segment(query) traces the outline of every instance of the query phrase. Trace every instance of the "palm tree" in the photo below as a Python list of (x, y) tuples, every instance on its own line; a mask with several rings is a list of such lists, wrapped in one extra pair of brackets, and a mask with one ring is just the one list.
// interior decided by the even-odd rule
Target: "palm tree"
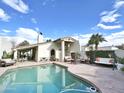
[(101, 35), (97, 33), (98, 34), (94, 34), (90, 37), (90, 41), (89, 39), (87, 46), (94, 45), (95, 45), (95, 51), (92, 51), (93, 49), (93, 47), (92, 47), (90, 58), (92, 62), (91, 63), (95, 61), (95, 57), (96, 51), (98, 48), (99, 43), (104, 42), (102, 41), (106, 41), (104, 37)]
[(104, 37), (101, 35), (97, 33), (98, 34), (93, 34), (90, 38), (90, 40), (89, 40), (87, 45), (89, 46), (90, 45), (95, 45), (95, 50), (99, 49), (98, 48), (99, 43), (104, 42), (102, 41), (106, 41)]

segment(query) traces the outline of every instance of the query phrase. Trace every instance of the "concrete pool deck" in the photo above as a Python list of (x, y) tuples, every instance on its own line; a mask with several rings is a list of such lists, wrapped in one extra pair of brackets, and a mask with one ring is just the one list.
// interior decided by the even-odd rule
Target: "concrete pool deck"
[(124, 93), (124, 73), (120, 71), (116, 70), (113, 71), (112, 68), (103, 67), (99, 66), (96, 66), (84, 64), (73, 64), (63, 63), (57, 62), (57, 64), (63, 65), (68, 67), (68, 70), (72, 73), (77, 75), (77, 76), (81, 77), (90, 81), (98, 87), (102, 92), (103, 93)]
[(88, 80), (95, 84), (102, 92), (103, 93), (124, 93), (124, 73), (120, 72), (122, 71), (114, 70), (113, 72), (112, 68), (110, 68), (98, 66), (83, 64), (74, 64), (59, 62), (37, 62), (39, 63), (35, 62), (25, 62), (21, 63), (16, 63), (15, 65), (6, 67), (0, 67), (0, 76), (6, 71), (9, 69), (11, 69), (21, 67), (32, 66), (44, 64), (53, 63), (68, 67), (68, 70), (72, 73), (83, 78)]

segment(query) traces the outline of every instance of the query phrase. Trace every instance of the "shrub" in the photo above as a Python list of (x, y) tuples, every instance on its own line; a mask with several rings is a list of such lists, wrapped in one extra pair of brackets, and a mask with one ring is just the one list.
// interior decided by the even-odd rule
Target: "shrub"
[(119, 63), (122, 64), (124, 64), (124, 58), (118, 58), (120, 57), (117, 58)]
[(3, 51), (3, 52), (2, 58), (5, 59), (12, 58), (13, 57), (13, 53), (9, 52), (11, 53), (7, 53), (6, 51)]
[(124, 67), (123, 68), (122, 66), (121, 71), (124, 71)]
[[(107, 58), (111, 58), (112, 57), (113, 59), (114, 55), (114, 51), (105, 51), (99, 50), (97, 51), (87, 51), (86, 54), (88, 56), (92, 56), (94, 52), (95, 52), (95, 57)], [(110, 55), (111, 55), (111, 56), (110, 57)]]

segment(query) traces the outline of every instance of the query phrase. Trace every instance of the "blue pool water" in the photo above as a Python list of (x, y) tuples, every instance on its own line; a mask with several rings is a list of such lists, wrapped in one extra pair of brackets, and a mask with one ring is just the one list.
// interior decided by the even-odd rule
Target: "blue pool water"
[(21, 68), (7, 71), (7, 72), (0, 77), (0, 93), (99, 93), (97, 92), (91, 91), (91, 87), (93, 87), (93, 86), (77, 78), (67, 71), (67, 69), (53, 64), (47, 64), (49, 65), (45, 65), (32, 67)]

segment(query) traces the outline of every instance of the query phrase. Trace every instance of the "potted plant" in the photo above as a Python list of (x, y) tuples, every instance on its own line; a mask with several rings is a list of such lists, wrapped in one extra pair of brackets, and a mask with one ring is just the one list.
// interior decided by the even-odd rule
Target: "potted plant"
[(117, 58), (118, 62), (117, 63), (117, 69), (120, 70), (121, 70), (122, 67), (123, 69), (124, 65), (124, 58)]

